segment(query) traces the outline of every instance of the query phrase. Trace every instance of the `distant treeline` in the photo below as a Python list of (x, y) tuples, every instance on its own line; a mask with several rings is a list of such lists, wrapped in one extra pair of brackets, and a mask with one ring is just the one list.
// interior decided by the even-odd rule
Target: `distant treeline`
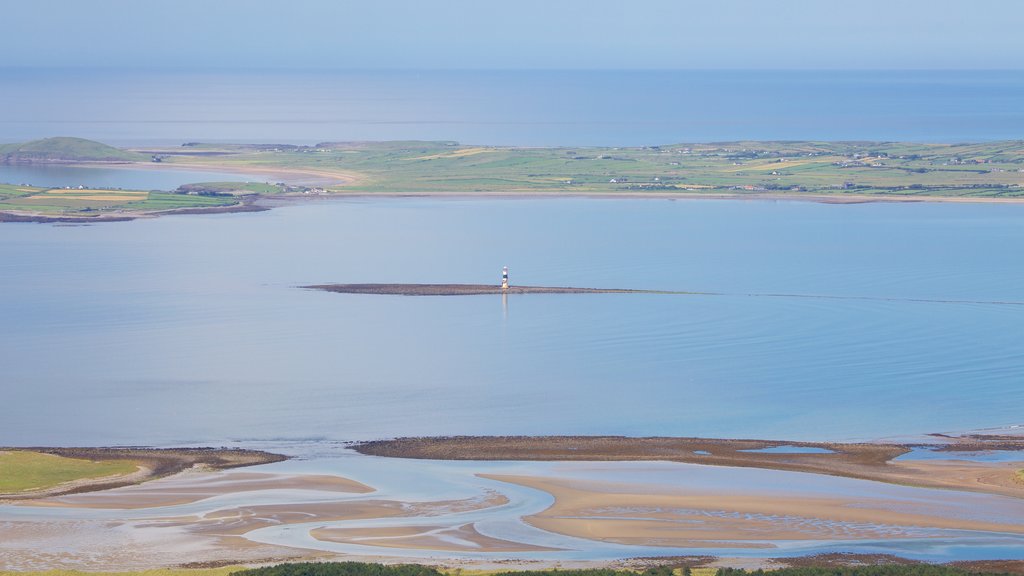
[[(353, 562), (321, 563), (294, 563), (232, 572), (233, 576), (447, 576), (435, 568), (413, 564), (391, 565)], [(716, 576), (976, 576), (980, 573), (948, 566), (923, 564), (847, 567), (800, 567), (750, 571), (741, 569), (727, 568), (718, 568)], [(495, 576), (692, 576), (689, 567), (677, 568), (665, 566), (649, 568), (641, 572), (628, 570), (600, 569), (512, 571), (495, 573)]]

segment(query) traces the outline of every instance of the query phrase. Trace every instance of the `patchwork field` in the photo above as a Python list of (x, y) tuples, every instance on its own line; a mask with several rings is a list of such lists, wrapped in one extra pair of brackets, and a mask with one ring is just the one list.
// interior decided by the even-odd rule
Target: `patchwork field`
[(0, 211), (6, 211), (53, 216), (101, 216), (105, 214), (124, 212), (132, 213), (189, 208), (207, 208), (233, 205), (239, 203), (236, 198), (228, 196), (205, 196), (166, 192), (137, 191), (133, 190), (42, 188), (0, 184)]

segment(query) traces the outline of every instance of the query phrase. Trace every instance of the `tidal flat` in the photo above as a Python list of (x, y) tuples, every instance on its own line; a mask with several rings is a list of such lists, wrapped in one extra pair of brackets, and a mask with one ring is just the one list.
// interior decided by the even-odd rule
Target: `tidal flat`
[[(301, 558), (399, 560), (477, 567), (504, 566), (605, 565), (628, 557), (714, 556), (727, 564), (828, 553), (885, 554), (934, 562), (993, 559), (1019, 559), (1024, 548), (1024, 498), (913, 487), (816, 474), (659, 461), (621, 462), (428, 461), (362, 456), (341, 447), (291, 443), (289, 460), (233, 471), (193, 471), (139, 485), (83, 494), (72, 494), (0, 506), (0, 569), (22, 570), (46, 568), (121, 570), (179, 566), (184, 556), (194, 563), (253, 563)], [(51, 543), (63, 541), (58, 555)]]

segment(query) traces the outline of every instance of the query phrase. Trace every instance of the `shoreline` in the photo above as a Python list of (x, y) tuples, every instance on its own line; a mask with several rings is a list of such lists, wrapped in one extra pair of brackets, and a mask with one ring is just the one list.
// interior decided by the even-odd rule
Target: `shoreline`
[(267, 211), (276, 207), (268, 204), (302, 203), (327, 199), (394, 199), (407, 198), (484, 200), (549, 199), (630, 200), (806, 202), (820, 204), (848, 205), (878, 203), (988, 204), (1024, 204), (1024, 198), (889, 195), (756, 192), (752, 193), (704, 193), (688, 191), (660, 192), (648, 191), (626, 192), (585, 192), (524, 190), (520, 191), (478, 192), (399, 191), (373, 192), (342, 189), (366, 177), (359, 174), (329, 170), (263, 166), (251, 167), (226, 163), (152, 162), (63, 162), (54, 164), (77, 167), (93, 167), (152, 170), (201, 170), (220, 171), (245, 175), (262, 174), (272, 180), (292, 185), (335, 188), (331, 191), (315, 194), (255, 194), (239, 196), (239, 202), (233, 205), (150, 211), (122, 211), (88, 215), (59, 214), (53, 215), (25, 210), (0, 210), (0, 223), (65, 223), (72, 224), (120, 222), (178, 214), (217, 214)]
[[(634, 199), (667, 200), (712, 200), (781, 201), (807, 202), (825, 204), (908, 203), (1006, 204), (1024, 204), (1024, 197), (1005, 198), (991, 197), (961, 197), (890, 195), (874, 195), (808, 194), (794, 193), (790, 194), (768, 193), (704, 193), (683, 191), (675, 192), (571, 192), (526, 190), (514, 192), (507, 191), (495, 192), (430, 192), (408, 191), (378, 192), (335, 190), (318, 198), (407, 198), (510, 199), (569, 198), (622, 200)], [(299, 196), (284, 196), (279, 198), (302, 198)]]

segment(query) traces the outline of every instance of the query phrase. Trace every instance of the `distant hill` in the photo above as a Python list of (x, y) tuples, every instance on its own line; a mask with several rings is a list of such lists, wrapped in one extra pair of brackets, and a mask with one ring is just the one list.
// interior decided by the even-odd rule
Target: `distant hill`
[(0, 163), (41, 163), (86, 162), (137, 161), (148, 159), (143, 155), (119, 149), (99, 142), (73, 137), (54, 137), (18, 144), (0, 145)]

